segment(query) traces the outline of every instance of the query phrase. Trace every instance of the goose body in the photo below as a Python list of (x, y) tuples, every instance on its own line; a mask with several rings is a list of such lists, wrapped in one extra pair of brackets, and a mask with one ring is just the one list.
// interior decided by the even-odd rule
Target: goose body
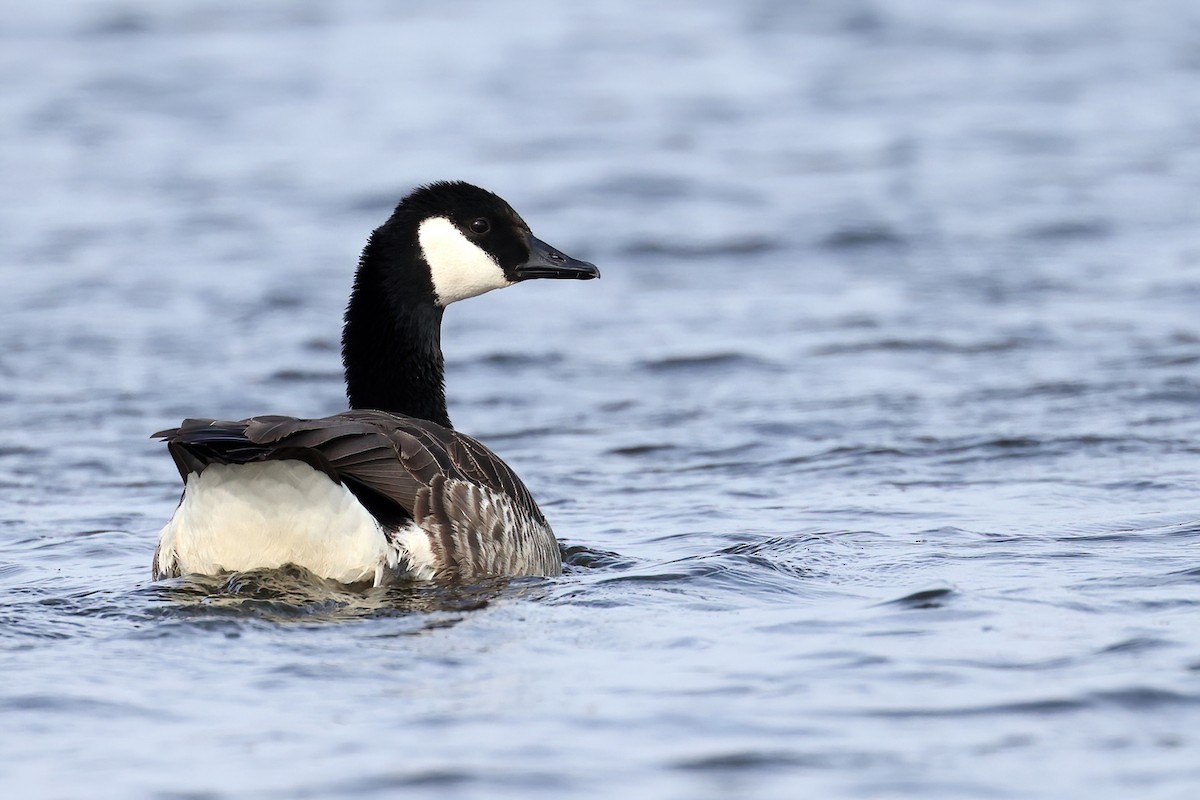
[(318, 420), (268, 415), (237, 421), (193, 419), (154, 435), (166, 442), (186, 487), (178, 507), (161, 534), (153, 563), (154, 578), (298, 565), (334, 581), (380, 585), (394, 580), (561, 574), (561, 559), (555, 535), (525, 485), (497, 455), (474, 439), (452, 429), (446, 408), (440, 335), (441, 315), (447, 304), (531, 278), (596, 278), (595, 266), (566, 256), (532, 236), (527, 225), (503, 199), (465, 183), (439, 183), (419, 188), (402, 200), (389, 220), (372, 234), (361, 258), (343, 328), (343, 359), (351, 410)]

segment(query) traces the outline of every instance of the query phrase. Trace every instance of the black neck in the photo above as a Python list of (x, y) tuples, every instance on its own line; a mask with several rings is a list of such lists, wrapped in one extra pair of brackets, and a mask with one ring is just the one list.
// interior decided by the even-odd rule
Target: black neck
[(378, 231), (364, 251), (346, 313), (342, 342), (342, 352), (349, 405), (355, 409), (372, 409), (419, 418), (450, 427), (444, 388), (444, 363), (440, 342), (443, 308), (433, 301), (432, 292), (425, 289), (415, 275), (396, 268), (395, 257), (415, 256), (409, 247), (386, 246), (381, 240)]

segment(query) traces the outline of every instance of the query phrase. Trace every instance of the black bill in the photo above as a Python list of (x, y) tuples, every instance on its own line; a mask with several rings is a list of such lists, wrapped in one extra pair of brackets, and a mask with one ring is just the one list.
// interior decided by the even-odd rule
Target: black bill
[(513, 269), (517, 279), (522, 280), (546, 278), (557, 279), (592, 279), (601, 277), (596, 266), (588, 262), (573, 258), (531, 235), (528, 238), (530, 255), (527, 261)]

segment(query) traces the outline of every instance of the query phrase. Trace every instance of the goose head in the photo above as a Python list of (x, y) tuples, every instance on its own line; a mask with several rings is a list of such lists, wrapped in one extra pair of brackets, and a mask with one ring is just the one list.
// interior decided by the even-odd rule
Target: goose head
[(590, 279), (599, 277), (599, 272), (593, 264), (569, 256), (533, 235), (529, 226), (509, 204), (490, 191), (464, 182), (439, 182), (419, 188), (402, 200), (392, 220), (415, 229), (415, 240), (420, 260), (427, 270), (434, 303), (443, 306), (530, 279)]

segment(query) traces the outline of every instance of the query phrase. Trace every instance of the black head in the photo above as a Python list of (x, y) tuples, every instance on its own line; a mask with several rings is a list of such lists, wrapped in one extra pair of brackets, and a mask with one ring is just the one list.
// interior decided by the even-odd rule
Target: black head
[(525, 221), (503, 199), (484, 189), (462, 182), (439, 182), (418, 188), (400, 202), (388, 226), (397, 225), (414, 233), (419, 257), (427, 268), (436, 301), (440, 306), (533, 278), (586, 279), (600, 277), (595, 265), (569, 257), (534, 236)]

